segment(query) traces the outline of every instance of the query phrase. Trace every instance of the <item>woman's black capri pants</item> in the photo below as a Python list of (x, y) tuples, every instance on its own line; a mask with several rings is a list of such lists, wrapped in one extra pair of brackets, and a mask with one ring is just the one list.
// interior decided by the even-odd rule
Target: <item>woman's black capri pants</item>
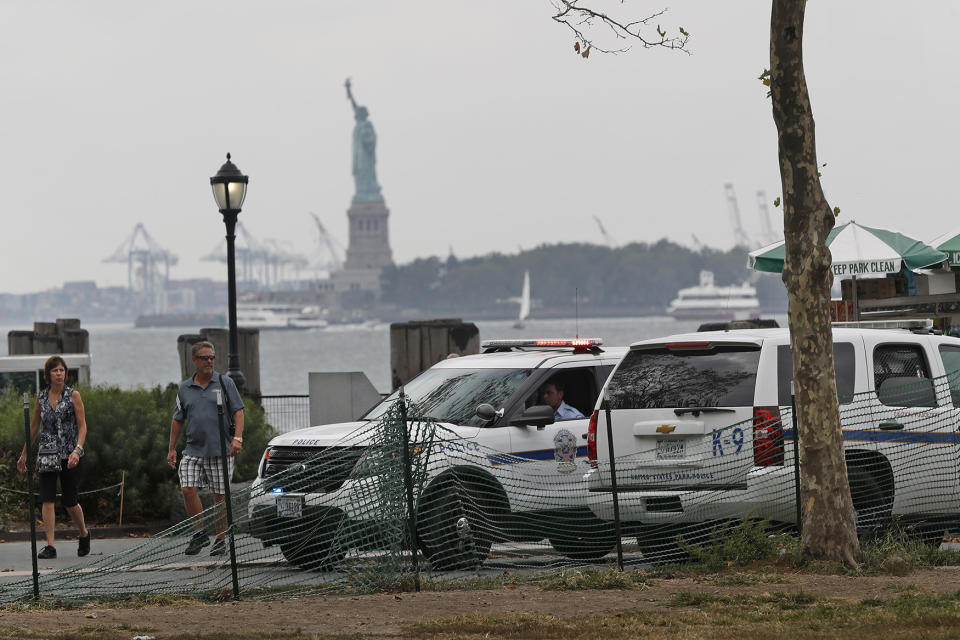
[(64, 507), (72, 507), (78, 504), (78, 489), (81, 477), (81, 470), (83, 466), (83, 457), (75, 468), (69, 469), (67, 460), (61, 460), (61, 472), (39, 473), (39, 491), (41, 502), (55, 502), (57, 482), (59, 476), (62, 492), (61, 502)]

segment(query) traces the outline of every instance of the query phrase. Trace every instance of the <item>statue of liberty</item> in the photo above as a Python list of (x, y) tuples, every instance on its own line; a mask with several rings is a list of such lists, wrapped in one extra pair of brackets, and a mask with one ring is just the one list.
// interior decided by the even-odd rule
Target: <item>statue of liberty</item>
[(376, 136), (372, 123), (368, 119), (368, 111), (366, 107), (357, 105), (352, 95), (351, 88), (351, 83), (348, 77), (345, 83), (348, 98), (353, 106), (356, 123), (353, 131), (352, 150), (352, 168), (356, 190), (352, 201), (383, 201), (381, 190), (376, 178), (376, 158), (375, 154)]

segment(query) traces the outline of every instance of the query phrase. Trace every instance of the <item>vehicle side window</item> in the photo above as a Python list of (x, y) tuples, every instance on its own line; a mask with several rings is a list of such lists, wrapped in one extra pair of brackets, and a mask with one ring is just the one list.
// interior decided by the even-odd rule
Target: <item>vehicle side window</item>
[(540, 391), (543, 385), (552, 382), (558, 382), (563, 389), (563, 402), (577, 409), (585, 416), (589, 416), (592, 412), (599, 393), (599, 387), (597, 383), (597, 376), (596, 367), (584, 367), (558, 370), (548, 377), (525, 400), (524, 406), (528, 408), (534, 405), (548, 404), (541, 398)]
[[(838, 399), (840, 405), (850, 404), (854, 398), (855, 380), (855, 349), (853, 343), (843, 342), (834, 342), (833, 349)], [(791, 405), (790, 384), (793, 376), (792, 361), (792, 353), (789, 345), (780, 345), (777, 350), (778, 390), (778, 402), (780, 406), (787, 406)]]
[(597, 375), (596, 380), (598, 392), (600, 388), (604, 385), (615, 367), (615, 365), (604, 365), (596, 368), (596, 373)]
[(916, 407), (928, 407), (937, 406), (934, 388), (925, 356), (921, 345), (905, 344), (885, 344), (876, 346), (874, 353), (874, 367), (875, 389), (882, 404), (889, 406)]
[(749, 407), (753, 405), (760, 352), (759, 345), (719, 344), (701, 348), (641, 347), (630, 351), (613, 374), (607, 388), (607, 401), (611, 409), (643, 409), (671, 407)]
[(940, 345), (939, 349), (946, 374), (950, 390), (954, 407), (960, 407), (960, 346)]

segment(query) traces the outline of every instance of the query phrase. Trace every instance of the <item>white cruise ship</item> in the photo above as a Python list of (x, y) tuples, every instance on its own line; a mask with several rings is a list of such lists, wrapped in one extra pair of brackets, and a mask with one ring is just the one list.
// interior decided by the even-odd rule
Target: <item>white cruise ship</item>
[(319, 308), (310, 306), (306, 307), (298, 305), (262, 303), (242, 303), (237, 305), (237, 325), (243, 327), (251, 327), (263, 330), (278, 329), (319, 329), (327, 326), (327, 322), (324, 318)]
[(747, 318), (759, 311), (759, 302), (755, 288), (745, 283), (734, 286), (715, 286), (713, 271), (701, 270), (699, 285), (681, 289), (677, 292), (677, 296), (668, 306), (667, 313), (677, 319), (730, 320)]

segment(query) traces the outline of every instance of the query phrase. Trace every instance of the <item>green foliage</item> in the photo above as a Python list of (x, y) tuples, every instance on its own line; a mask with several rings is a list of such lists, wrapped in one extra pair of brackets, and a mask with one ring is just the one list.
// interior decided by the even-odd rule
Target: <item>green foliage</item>
[(771, 75), (769, 69), (764, 69), (760, 76), (759, 75), (757, 79), (761, 81), (762, 84), (768, 88), (766, 96), (768, 98), (770, 98), (772, 94), (770, 89), (771, 87)]
[[(736, 248), (725, 252), (707, 248), (696, 251), (665, 240), (653, 244), (635, 243), (616, 248), (587, 244), (544, 245), (515, 255), (492, 254), (461, 260), (451, 257), (445, 260), (435, 257), (417, 259), (405, 265), (384, 268), (382, 275), (383, 301), (404, 309), (415, 309), (419, 313), (445, 314), (482, 313), (506, 317), (514, 315), (517, 304), (506, 301), (519, 295), (524, 270), (530, 270), (532, 295), (545, 312), (572, 313), (575, 305), (575, 291), (579, 290), (582, 315), (588, 309), (643, 313), (662, 313), (679, 289), (697, 284), (701, 268), (713, 271), (718, 285), (741, 283), (747, 276), (745, 248)], [(786, 307), (785, 287), (778, 275), (772, 274), (757, 282), (758, 296), (764, 307)]]
[(960, 552), (952, 550), (941, 550), (935, 545), (928, 544), (916, 538), (909, 529), (893, 527), (883, 535), (861, 544), (862, 559), (860, 565), (854, 568), (843, 566), (836, 567), (834, 571), (830, 571), (828, 566), (811, 564), (809, 568), (823, 571), (859, 575), (906, 575), (915, 570), (943, 566), (960, 566)]
[(712, 530), (710, 540), (704, 544), (692, 545), (684, 542), (682, 536), (678, 541), (681, 548), (690, 555), (693, 563), (709, 570), (717, 570), (773, 560), (784, 554), (791, 539), (784, 535), (770, 535), (770, 522), (748, 518), (738, 523), (730, 523), (718, 526)]
[[(123, 515), (125, 521), (165, 520), (168, 516), (171, 497), (175, 495), (178, 484), (177, 474), (166, 464), (171, 420), (177, 389), (176, 383), (164, 387), (123, 389), (113, 386), (97, 386), (80, 388), (86, 414), (88, 433), (85, 445), (83, 492), (119, 484), (125, 471)], [(10, 389), (0, 395), (0, 487), (26, 490), (25, 478), (16, 472), (15, 466), (24, 442), (22, 398)], [(245, 409), (244, 448), (236, 463), (235, 479), (239, 481), (253, 479), (263, 451), (274, 431), (265, 423), (263, 410), (247, 398)], [(120, 507), (119, 488), (80, 495), (86, 516), (92, 522), (118, 521)], [(25, 496), (7, 491), (0, 491), (0, 514), (5, 518), (26, 519)]]

